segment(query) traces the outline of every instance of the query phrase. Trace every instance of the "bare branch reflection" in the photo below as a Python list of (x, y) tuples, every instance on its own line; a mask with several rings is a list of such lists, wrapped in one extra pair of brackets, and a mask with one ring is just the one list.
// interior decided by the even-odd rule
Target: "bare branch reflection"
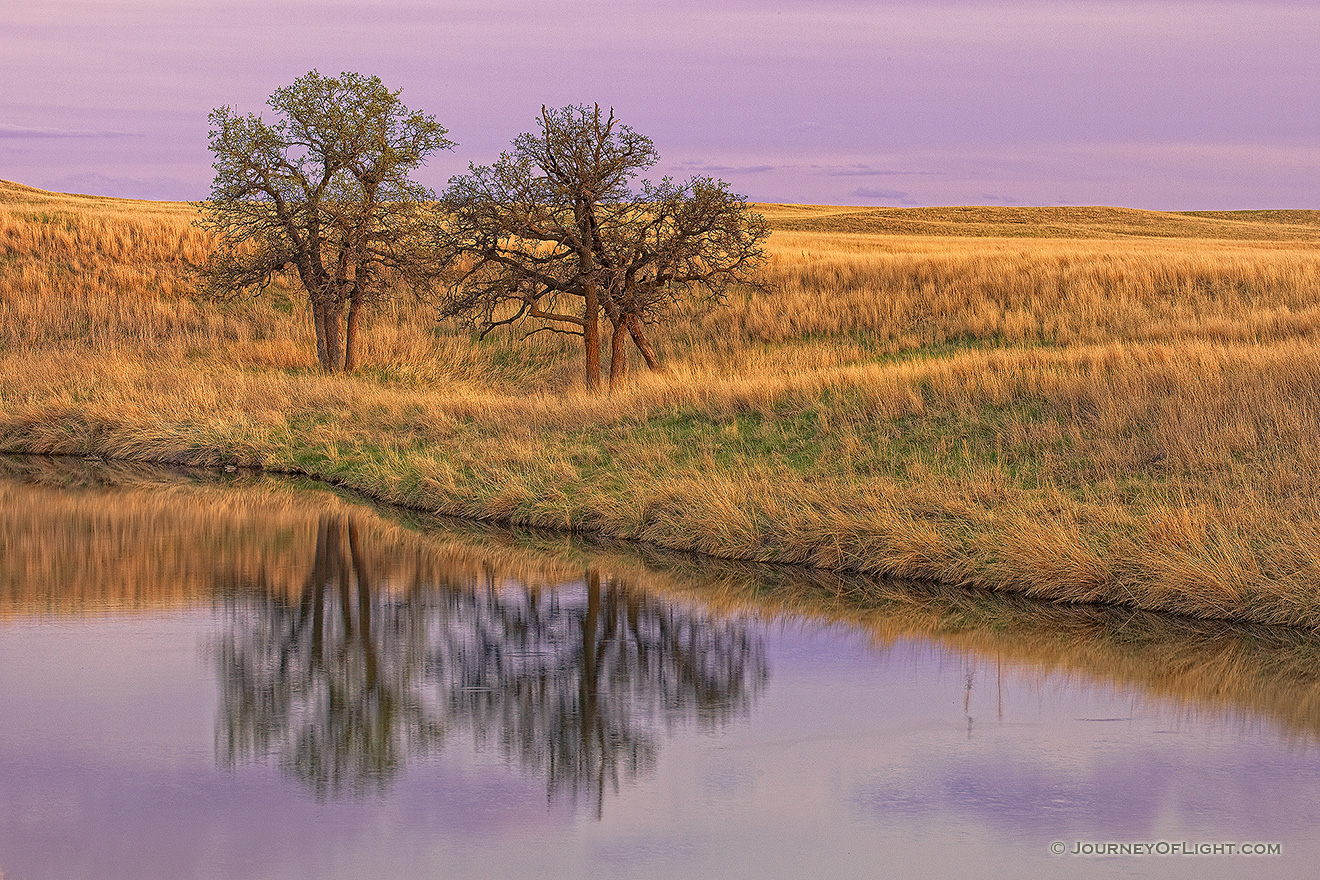
[(652, 770), (665, 732), (684, 722), (715, 728), (747, 714), (769, 677), (763, 645), (738, 618), (717, 618), (681, 604), (663, 603), (590, 566), (579, 584), (518, 588), (489, 566), (482, 578), (405, 565), (386, 547), (366, 547), (351, 516), (323, 515), (318, 523), (314, 564), (300, 595), (291, 596), (258, 583), (226, 593), (226, 625), (217, 650), (223, 706), (217, 730), (217, 757), (225, 765), (272, 759), (320, 798), (381, 791), (403, 770), (409, 757), (437, 750), (455, 730), (470, 731), (481, 746), (498, 749), (510, 762), (545, 778), (549, 797), (566, 797), (602, 813), (605, 794)]

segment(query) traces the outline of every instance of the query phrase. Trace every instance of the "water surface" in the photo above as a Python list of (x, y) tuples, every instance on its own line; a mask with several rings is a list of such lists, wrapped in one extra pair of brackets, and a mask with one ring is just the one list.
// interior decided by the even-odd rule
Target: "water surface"
[[(306, 483), (237, 475), (231, 478), (45, 460), (0, 459), (0, 870), (5, 878), (276, 878), (596, 876), (612, 871), (642, 877), (1106, 876), (1303, 877), (1319, 857), (1320, 640), (1298, 631), (1219, 625), (726, 563), (546, 535), (482, 530), (369, 507)], [(1279, 844), (1277, 855), (1071, 855), (1079, 844)]]

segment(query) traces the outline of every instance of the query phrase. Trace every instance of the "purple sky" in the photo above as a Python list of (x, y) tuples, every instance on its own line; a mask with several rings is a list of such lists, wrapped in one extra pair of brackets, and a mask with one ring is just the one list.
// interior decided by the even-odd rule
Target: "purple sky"
[(211, 178), (206, 116), (217, 105), (259, 112), (270, 93), (310, 69), (378, 74), (410, 107), (431, 113), (449, 128), (457, 150), (433, 159), (419, 177), (436, 187), (472, 162), (487, 163), (519, 132), (533, 128), (540, 105), (600, 102), (657, 143), (663, 174), (719, 176), (755, 200), (871, 205), (994, 204), (1103, 204), (1165, 209), (1287, 207), (1320, 208), (1320, 2), (1293, 0), (637, 0), (0, 0), (0, 178), (58, 190), (173, 199), (204, 197)]

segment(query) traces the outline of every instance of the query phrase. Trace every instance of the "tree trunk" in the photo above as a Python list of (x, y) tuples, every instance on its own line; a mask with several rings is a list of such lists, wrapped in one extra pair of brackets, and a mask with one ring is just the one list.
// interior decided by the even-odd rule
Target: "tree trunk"
[(627, 375), (627, 341), (629, 329), (626, 321), (621, 320), (614, 323), (611, 341), (611, 356), (609, 382), (609, 391), (612, 395)]
[(351, 372), (357, 368), (358, 364), (357, 348), (359, 323), (362, 298), (360, 291), (354, 291), (351, 297), (346, 325), (344, 353), (344, 372)]
[(324, 312), (324, 304), (320, 297), (314, 295), (310, 297), (316, 342), (318, 363), (323, 371), (329, 371), (328, 361)]
[(644, 333), (642, 323), (636, 315), (629, 315), (626, 320), (626, 326), (634, 342), (642, 354), (649, 369), (654, 372), (663, 372), (663, 368), (660, 364), (654, 350)]
[(600, 306), (597, 286), (594, 281), (587, 281), (585, 295), (583, 338), (584, 340), (586, 385), (589, 391), (598, 391), (601, 384), (600, 355)]
[(309, 295), (313, 311), (313, 318), (317, 336), (318, 361), (323, 371), (330, 373), (342, 369), (344, 353), (344, 338), (341, 322), (344, 304), (344, 299), (332, 285), (328, 284)]
[(322, 365), (326, 372), (337, 372), (343, 368), (343, 344), (344, 340), (340, 318), (343, 310), (342, 303), (336, 301), (332, 303), (327, 302), (323, 309), (323, 318), (326, 343), (326, 357)]

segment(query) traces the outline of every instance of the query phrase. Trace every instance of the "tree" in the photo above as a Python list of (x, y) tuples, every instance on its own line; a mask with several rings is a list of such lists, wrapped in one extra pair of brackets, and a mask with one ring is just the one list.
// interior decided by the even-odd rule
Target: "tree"
[(643, 327), (679, 304), (718, 303), (731, 283), (750, 283), (763, 258), (768, 225), (722, 182), (698, 177), (680, 185), (668, 179), (634, 188), (633, 179), (659, 161), (652, 142), (595, 105), (542, 110), (539, 133), (522, 133), (492, 166), (471, 166), (468, 174), (452, 179), (441, 201), (443, 213), (435, 235), (440, 252), (459, 269), (441, 309), (442, 316), (476, 316), (483, 337), (495, 328), (529, 319), (542, 322), (532, 333), (546, 330), (579, 336), (583, 339), (586, 385), (593, 390), (600, 386), (601, 313), (611, 322), (611, 388), (626, 371), (627, 336), (631, 338), (653, 370), (660, 365)]
[(426, 203), (435, 194), (408, 177), (432, 152), (453, 147), (446, 130), (430, 116), (410, 110), (377, 77), (345, 72), (335, 79), (312, 71), (273, 93), (268, 103), (280, 118), (271, 125), (255, 114), (241, 115), (227, 105), (210, 113), (210, 142), (216, 174), (208, 202), (201, 203), (201, 226), (219, 235), (218, 248), (198, 272), (203, 292), (218, 299), (265, 287), (282, 272), (296, 277), (308, 296), (314, 320), (319, 365), (328, 372), (356, 367), (358, 326), (363, 308), (371, 301), (399, 289), (428, 290), (438, 282), (439, 268), (422, 247)]
[(659, 185), (643, 184), (635, 214), (601, 242), (601, 264), (604, 310), (612, 326), (610, 388), (614, 390), (627, 368), (625, 336), (630, 336), (651, 370), (660, 369), (655, 353), (646, 336), (642, 325), (665, 318), (684, 305), (709, 306), (721, 301), (732, 284), (760, 287), (753, 274), (765, 259), (762, 244), (770, 232), (764, 218), (750, 211), (743, 197), (730, 192), (725, 182), (699, 176), (679, 186), (666, 177)]

